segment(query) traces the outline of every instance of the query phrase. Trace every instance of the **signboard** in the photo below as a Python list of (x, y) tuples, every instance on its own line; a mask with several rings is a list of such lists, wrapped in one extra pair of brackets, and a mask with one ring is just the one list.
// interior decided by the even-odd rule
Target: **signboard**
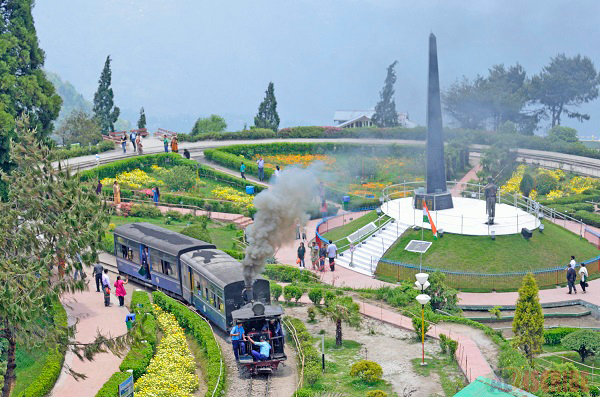
[(134, 395), (134, 382), (133, 377), (131, 374), (130, 377), (119, 385), (119, 397), (133, 397)]
[(415, 240), (411, 240), (407, 246), (404, 249), (410, 252), (421, 253), (421, 254), (426, 252), (432, 244), (431, 242), (425, 241)]

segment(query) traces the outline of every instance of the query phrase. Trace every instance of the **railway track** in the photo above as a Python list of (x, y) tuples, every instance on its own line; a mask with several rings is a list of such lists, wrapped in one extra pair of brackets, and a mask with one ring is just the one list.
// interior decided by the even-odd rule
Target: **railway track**
[(249, 380), (247, 397), (268, 397), (270, 394), (270, 390), (271, 376), (268, 374), (264, 375), (258, 375), (250, 376)]

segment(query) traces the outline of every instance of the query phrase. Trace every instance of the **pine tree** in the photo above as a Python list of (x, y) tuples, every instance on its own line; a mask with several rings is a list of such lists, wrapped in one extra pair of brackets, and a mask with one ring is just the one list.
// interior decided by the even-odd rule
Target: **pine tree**
[(395, 91), (393, 86), (396, 82), (396, 76), (394, 68), (399, 61), (394, 61), (387, 69), (387, 75), (384, 84), (384, 86), (380, 93), (380, 100), (375, 107), (375, 113), (372, 118), (373, 123), (379, 127), (393, 127), (398, 125), (398, 115), (395, 104), (394, 95)]
[(532, 365), (536, 354), (540, 353), (544, 340), (543, 334), (544, 330), (544, 318), (538, 294), (538, 287), (535, 279), (530, 272), (523, 278), (522, 285), (518, 291), (519, 297), (516, 306), (512, 328), (515, 336), (512, 341), (513, 346), (523, 352)]
[(138, 129), (141, 129), (146, 128), (146, 117), (145, 112), (143, 106), (140, 111), (140, 115), (139, 119), (137, 123)]
[(277, 103), (274, 92), (274, 86), (273, 82), (270, 82), (266, 91), (264, 100), (261, 103), (259, 107), (258, 112), (254, 119), (254, 124), (255, 128), (263, 128), (270, 129), (276, 132), (278, 131), (280, 120), (277, 110)]
[(111, 66), (110, 68), (111, 59), (109, 54), (106, 59), (104, 67), (99, 80), (99, 86), (97, 91), (94, 96), (94, 104), (93, 111), (101, 127), (102, 132), (105, 134), (114, 130), (114, 124), (117, 120), (120, 113), (120, 109), (114, 105), (114, 95), (111, 86)]
[[(9, 142), (11, 138), (18, 138), (15, 132), (15, 120), (21, 115), (27, 113), (31, 124), (35, 131), (37, 139), (45, 141), (53, 129), (53, 122), (58, 116), (62, 101), (42, 70), (45, 57), (44, 51), (39, 47), (32, 14), (33, 0), (1, 0), (0, 5), (0, 64), (0, 79), (3, 83), (0, 88), (0, 169), (7, 172), (11, 167), (9, 152)], [(5, 196), (1, 187), (0, 196)]]

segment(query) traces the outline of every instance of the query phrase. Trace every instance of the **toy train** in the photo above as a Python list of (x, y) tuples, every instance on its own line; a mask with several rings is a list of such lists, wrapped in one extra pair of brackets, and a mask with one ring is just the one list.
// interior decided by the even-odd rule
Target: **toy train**
[(250, 355), (241, 355), (239, 362), (251, 372), (269, 372), (276, 369), (280, 363), (287, 359), (284, 350), (284, 338), (261, 330), (272, 318), (279, 324), (284, 313), (280, 305), (270, 305), (270, 283), (261, 277), (256, 278), (252, 286), (245, 286), (242, 265), (237, 260), (217, 249), (214, 245), (147, 223), (132, 223), (119, 226), (114, 231), (114, 249), (119, 273), (127, 275), (138, 283), (163, 292), (194, 307), (222, 331), (227, 332), (236, 320), (240, 320), (248, 335), (255, 340), (262, 335), (267, 337), (272, 347), (268, 361), (253, 361)]

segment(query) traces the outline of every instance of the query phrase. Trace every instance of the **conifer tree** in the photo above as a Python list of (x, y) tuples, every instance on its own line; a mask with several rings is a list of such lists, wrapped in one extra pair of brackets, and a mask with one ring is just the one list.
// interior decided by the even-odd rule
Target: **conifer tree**
[(387, 75), (384, 84), (384, 86), (380, 93), (380, 100), (375, 107), (375, 113), (372, 118), (373, 123), (379, 127), (393, 127), (398, 125), (398, 115), (395, 104), (394, 95), (395, 91), (393, 86), (396, 82), (396, 76), (394, 68), (399, 61), (394, 61), (387, 69)]
[(536, 354), (540, 353), (544, 340), (543, 334), (544, 330), (544, 318), (538, 294), (538, 287), (535, 279), (530, 272), (523, 279), (522, 284), (518, 292), (519, 296), (516, 306), (512, 328), (515, 336), (512, 341), (513, 346), (523, 352), (531, 365)]
[(60, 97), (56, 94), (54, 86), (50, 83), (42, 69), (44, 64), (45, 53), (39, 46), (32, 13), (33, 0), (2, 0), (0, 4), (0, 63), (0, 80), (4, 81), (0, 89), (0, 169), (7, 172), (11, 166), (9, 155), (9, 142), (11, 138), (17, 138), (15, 131), (15, 119), (27, 112), (32, 127), (36, 132), (36, 137), (41, 140), (45, 140), (53, 130), (53, 122), (58, 116), (62, 101)]
[(105, 134), (114, 130), (114, 124), (117, 120), (120, 113), (120, 109), (114, 105), (114, 95), (111, 86), (111, 66), (110, 68), (111, 59), (109, 54), (106, 59), (104, 67), (99, 80), (99, 86), (97, 91), (94, 96), (94, 104), (93, 111), (101, 127), (101, 131)]
[(143, 106), (140, 111), (140, 115), (139, 119), (137, 123), (138, 129), (146, 128), (146, 117), (145, 112)]
[(258, 112), (254, 119), (254, 124), (255, 128), (263, 128), (270, 129), (277, 132), (280, 123), (280, 119), (277, 110), (277, 103), (274, 92), (274, 86), (273, 82), (270, 82), (266, 91), (264, 100), (261, 103), (259, 107)]

